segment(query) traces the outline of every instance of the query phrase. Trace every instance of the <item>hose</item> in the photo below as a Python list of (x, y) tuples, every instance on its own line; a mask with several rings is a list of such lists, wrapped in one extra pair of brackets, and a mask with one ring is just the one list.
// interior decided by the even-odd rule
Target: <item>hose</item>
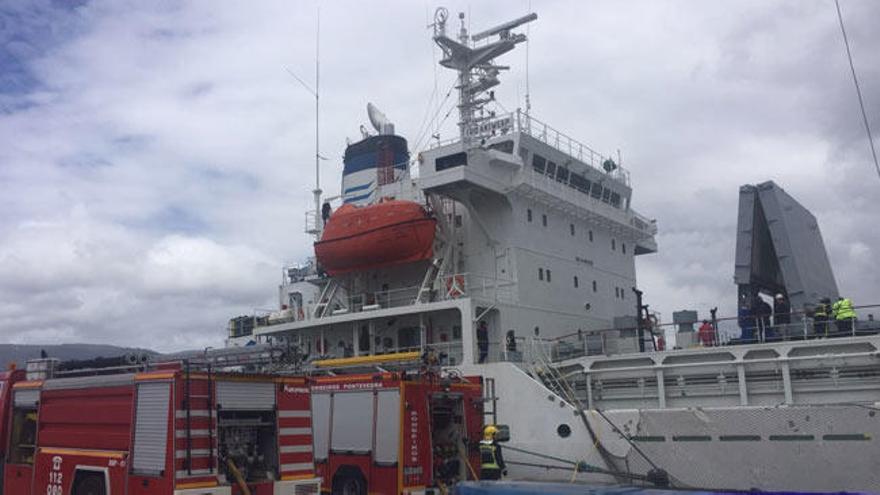
[(252, 495), (250, 490), (240, 472), (235, 464), (232, 459), (227, 458), (227, 466), (235, 479), (242, 492), (242, 495)]

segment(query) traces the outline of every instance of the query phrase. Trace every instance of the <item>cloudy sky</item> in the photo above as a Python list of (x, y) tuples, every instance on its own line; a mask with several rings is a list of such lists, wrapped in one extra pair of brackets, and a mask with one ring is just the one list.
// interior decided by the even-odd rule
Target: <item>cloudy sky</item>
[[(6, 0), (0, 3), (0, 343), (96, 342), (146, 346), (161, 350), (221, 345), (227, 318), (273, 306), (283, 264), (303, 260), (311, 251), (303, 226), (313, 184), (314, 100), (287, 72), (313, 80), (317, 3), (306, 1), (103, 2)], [(635, 186), (634, 208), (658, 220), (660, 253), (638, 260), (639, 280), (650, 302), (667, 320), (674, 309), (719, 307), (728, 315), (736, 297), (732, 277), (738, 185), (774, 179), (818, 216), (841, 290), (860, 303), (880, 303), (880, 276), (876, 267), (880, 238), (880, 180), (873, 169), (832, 1), (531, 1), (540, 18), (530, 28), (530, 85), (533, 114), (607, 154), (620, 149)], [(344, 139), (357, 136), (369, 100), (379, 105), (415, 149), (426, 115), (444, 115), (450, 103), (436, 112), (454, 75), (434, 66), (438, 55), (426, 28), (434, 3), (340, 1), (321, 4), (322, 145), (324, 190), (337, 193)], [(880, 3), (870, 0), (841, 0), (872, 127), (880, 130)], [(475, 30), (528, 12), (529, 1), (447, 2), (450, 12), (466, 11)], [(513, 65), (497, 95), (508, 110), (521, 106), (526, 86), (524, 49), (500, 60)], [(454, 114), (440, 126), (444, 138), (454, 135)]]

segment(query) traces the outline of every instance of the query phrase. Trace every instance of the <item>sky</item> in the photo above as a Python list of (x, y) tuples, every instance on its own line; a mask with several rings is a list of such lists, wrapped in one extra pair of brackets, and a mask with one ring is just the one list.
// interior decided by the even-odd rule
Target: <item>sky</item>
[[(314, 186), (314, 98), (290, 73), (313, 85), (317, 18), (320, 6), (321, 181), (327, 194), (337, 194), (345, 139), (358, 137), (368, 101), (382, 108), (416, 152), (436, 130), (444, 139), (455, 136), (455, 112), (443, 119), (455, 99), (443, 99), (455, 76), (435, 64), (439, 57), (427, 27), (438, 4), (414, 2), (216, 1), (177, 2), (6, 0), (0, 4), (0, 343), (92, 342), (148, 347), (162, 351), (221, 346), (228, 318), (275, 306), (282, 265), (304, 261), (312, 249), (303, 224)], [(633, 208), (659, 222), (658, 253), (638, 258), (636, 276), (649, 304), (668, 322), (673, 310), (719, 307), (721, 316), (734, 312), (733, 258), (739, 185), (774, 180), (817, 216), (841, 292), (861, 304), (879, 303), (880, 181), (873, 166), (832, 0), (767, 1), (450, 1), (444, 5), (454, 14), (462, 10), (475, 31), (535, 10), (540, 18), (529, 26), (528, 72), (522, 47), (498, 60), (513, 67), (503, 75), (497, 98), (508, 111), (522, 106), (528, 87), (533, 115), (602, 152), (621, 155), (633, 178)], [(872, 129), (880, 129), (880, 1), (840, 0)]]

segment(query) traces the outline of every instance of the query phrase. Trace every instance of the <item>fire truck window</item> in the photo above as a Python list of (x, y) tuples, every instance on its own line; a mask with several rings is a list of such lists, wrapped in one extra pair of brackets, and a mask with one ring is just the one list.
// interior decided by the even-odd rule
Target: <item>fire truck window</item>
[(311, 399), (314, 452), (315, 461), (322, 461), (328, 458), (330, 427), (330, 418), (331, 394), (313, 394)]
[(37, 409), (23, 408), (14, 409), (11, 437), (11, 442), (10, 463), (17, 464), (33, 464), (35, 447), (37, 416)]
[(373, 427), (373, 394), (371, 390), (367, 392), (347, 392), (334, 394), (331, 441), (331, 451), (338, 452), (367, 453), (372, 449), (373, 443), (372, 439)]
[(398, 390), (385, 390), (377, 392), (376, 442), (374, 459), (378, 463), (395, 464), (398, 460), (399, 433), (400, 423), (400, 398)]

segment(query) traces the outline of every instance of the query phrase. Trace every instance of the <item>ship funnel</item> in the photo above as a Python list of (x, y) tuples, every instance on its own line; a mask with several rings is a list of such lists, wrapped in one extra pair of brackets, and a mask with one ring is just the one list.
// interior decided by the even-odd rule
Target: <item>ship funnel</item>
[(368, 103), (367, 108), (367, 112), (371, 123), (378, 133), (382, 135), (394, 135), (394, 124), (390, 122), (386, 116), (374, 105), (372, 103)]

